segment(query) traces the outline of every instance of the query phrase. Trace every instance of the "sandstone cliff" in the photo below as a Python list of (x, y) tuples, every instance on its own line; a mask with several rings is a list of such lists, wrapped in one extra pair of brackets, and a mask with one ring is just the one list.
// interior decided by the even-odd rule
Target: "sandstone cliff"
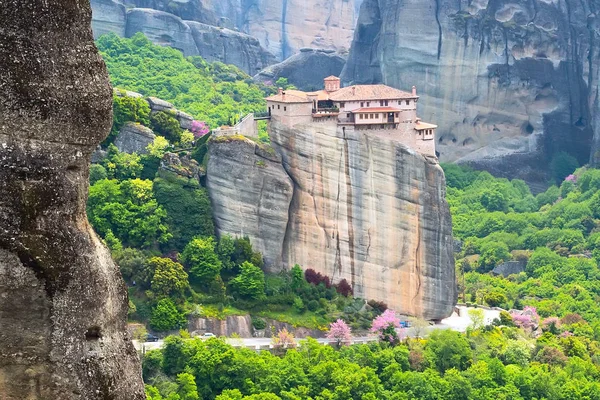
[[(147, 8), (135, 8), (127, 10), (122, 3), (117, 0), (91, 0), (94, 12), (93, 28), (96, 37), (111, 32), (124, 37), (130, 37), (139, 32), (143, 33), (152, 41), (157, 44), (177, 48), (187, 56), (199, 55), (209, 61), (217, 61), (235, 65), (249, 74), (253, 75), (263, 68), (276, 62), (276, 58), (261, 46), (256, 38), (243, 33), (194, 21), (188, 21), (168, 12)], [(198, 13), (182, 11), (183, 16), (193, 17), (195, 15), (198, 20), (205, 21)], [(154, 5), (159, 8), (157, 4), (153, 2), (147, 5)]]
[(262, 148), (250, 140), (237, 136), (232, 138), (221, 138), (213, 139), (210, 146), (206, 183), (212, 202), (215, 225), (219, 235), (230, 234), (235, 237), (248, 237), (255, 249), (263, 254), (265, 264), (273, 273), (281, 266), (284, 238), (288, 220), (288, 212), (293, 192), (293, 183), (282, 167), (280, 156)]
[(326, 50), (303, 48), (300, 52), (288, 58), (282, 62), (268, 67), (254, 77), (254, 81), (275, 83), (280, 77), (287, 78), (289, 83), (304, 91), (315, 91), (323, 89), (323, 79), (332, 75), (339, 76), (345, 64), (345, 59), (331, 50)]
[(7, 400), (61, 399), (100, 400), (145, 399), (138, 357), (126, 331), (127, 295), (125, 285), (108, 251), (89, 226), (85, 212), (89, 164), (92, 151), (108, 133), (111, 125), (111, 92), (106, 69), (94, 46), (90, 26), (91, 12), (88, 0), (10, 1), (0, 0), (0, 165), (0, 327), (0, 398)]
[[(267, 247), (270, 271), (291, 267), (296, 263), (328, 275), (335, 283), (345, 278), (353, 285), (355, 296), (384, 301), (397, 311), (432, 319), (442, 319), (450, 314), (456, 298), (456, 292), (451, 230), (451, 219), (445, 197), (445, 179), (436, 159), (424, 157), (398, 143), (382, 138), (338, 131), (335, 123), (316, 126), (296, 125), (293, 129), (285, 127), (273, 119), (270, 124), (271, 143), (282, 157), (282, 162), (265, 169), (255, 167), (256, 159), (251, 146), (240, 143), (211, 143), (207, 172), (208, 186), (215, 213), (219, 233), (245, 234), (261, 249)], [(275, 217), (264, 222), (255, 220), (257, 206), (262, 208), (261, 213)], [(278, 195), (268, 203), (262, 199), (274, 193)], [(263, 241), (265, 237), (274, 239), (266, 247)], [(275, 170), (278, 178), (269, 182)], [(243, 146), (250, 149), (244, 153), (239, 150)], [(287, 181), (294, 182), (288, 189)]]
[(443, 0), (364, 0), (349, 59), (343, 74), (343, 82), (365, 83), (380, 82), (397, 87), (420, 86), (420, 112), (423, 117), (440, 125), (438, 149), (442, 161), (466, 162), (512, 177), (520, 177), (533, 181), (546, 179), (535, 171), (544, 168), (557, 151), (566, 151), (578, 157), (582, 163), (587, 161), (593, 132), (598, 132), (598, 68), (599, 64), (598, 1), (488, 0), (467, 1)]
[[(94, 29), (97, 36), (110, 31), (122, 35), (130, 23), (122, 3), (131, 4), (138, 8), (151, 9), (163, 12), (158, 19), (149, 18), (144, 21), (137, 18), (135, 23), (127, 29), (131, 32), (134, 27), (138, 31), (154, 31), (157, 38), (163, 37), (163, 41), (175, 43), (173, 31), (169, 30), (167, 24), (171, 27), (176, 27), (173, 17), (236, 30), (252, 36), (260, 41), (260, 45), (276, 56), (281, 62), (304, 47), (311, 47), (341, 51), (347, 50), (350, 46), (361, 0), (281, 0), (277, 1), (265, 0), (180, 0), (176, 2), (168, 0), (132, 0), (125, 2), (118, 0), (91, 0), (94, 11)], [(251, 71), (252, 75), (265, 67), (264, 63)], [(200, 44), (197, 44), (200, 54), (204, 56)], [(217, 41), (220, 36), (213, 36), (212, 41)]]

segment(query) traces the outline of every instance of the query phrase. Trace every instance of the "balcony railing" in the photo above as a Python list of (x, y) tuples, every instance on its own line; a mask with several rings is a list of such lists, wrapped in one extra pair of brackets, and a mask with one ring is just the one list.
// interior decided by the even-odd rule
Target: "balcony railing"
[(313, 108), (312, 112), (313, 114), (322, 113), (331, 114), (335, 113), (339, 113), (340, 111), (338, 107), (332, 107), (328, 108), (321, 108), (315, 109)]

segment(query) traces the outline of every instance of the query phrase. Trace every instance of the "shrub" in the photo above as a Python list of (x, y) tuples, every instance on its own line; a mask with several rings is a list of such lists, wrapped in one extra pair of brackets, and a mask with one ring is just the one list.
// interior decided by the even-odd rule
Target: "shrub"
[(369, 300), (367, 304), (375, 310), (380, 313), (381, 313), (385, 312), (388, 308), (387, 304), (384, 302), (383, 301)]
[(352, 286), (348, 283), (346, 279), (342, 279), (336, 286), (336, 291), (345, 297), (347, 297), (352, 296), (353, 292)]
[(326, 288), (327, 288), (331, 287), (331, 283), (330, 278), (326, 276), (319, 273), (312, 269), (307, 269), (305, 272), (305, 278), (307, 282), (312, 284), (316, 286), (322, 283), (324, 284)]
[(171, 114), (164, 111), (160, 111), (155, 113), (150, 116), (150, 121), (152, 129), (158, 134), (165, 137), (167, 139), (172, 143), (179, 143), (183, 130), (181, 129), (179, 121)]
[(171, 299), (166, 298), (159, 301), (152, 312), (152, 316), (150, 320), (150, 327), (156, 331), (166, 331), (176, 329), (182, 327), (186, 322), (185, 316), (181, 313), (179, 311)]
[(304, 303), (300, 297), (295, 297), (293, 304), (293, 307), (295, 311), (299, 313), (303, 313), (305, 311), (305, 307)]
[(494, 307), (498, 307), (507, 302), (507, 299), (505, 295), (499, 292), (495, 291), (488, 293), (484, 296), (484, 300), (489, 306)]
[(265, 329), (267, 325), (265, 320), (259, 317), (251, 316), (251, 320), (253, 328), (256, 330), (261, 330)]
[(312, 312), (316, 311), (319, 307), (319, 302), (316, 300), (310, 300), (307, 304), (307, 309)]

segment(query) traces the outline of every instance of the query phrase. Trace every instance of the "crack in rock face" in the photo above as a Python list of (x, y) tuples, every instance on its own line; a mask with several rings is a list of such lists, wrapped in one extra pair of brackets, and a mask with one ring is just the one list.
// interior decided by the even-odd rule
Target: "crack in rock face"
[(90, 157), (94, 149), (107, 135), (111, 125), (112, 94), (106, 69), (94, 45), (90, 27), (91, 13), (88, 0), (0, 0), (0, 157), (0, 327), (0, 397), (4, 400), (29, 399), (126, 399), (141, 400), (145, 398), (138, 357), (126, 331), (127, 297), (125, 285), (109, 253), (88, 224), (85, 211), (87, 196)]

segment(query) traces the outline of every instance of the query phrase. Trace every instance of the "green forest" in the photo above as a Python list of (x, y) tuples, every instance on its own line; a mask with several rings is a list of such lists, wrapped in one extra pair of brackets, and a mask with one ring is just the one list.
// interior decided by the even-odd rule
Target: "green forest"
[[(459, 241), (456, 258), (459, 300), (468, 304), (524, 310), (525, 314), (503, 312), (493, 326), (484, 326), (474, 312), (472, 325), (467, 332), (437, 331), (427, 338), (390, 338), (398, 321), (385, 319), (380, 343), (347, 346), (344, 340), (337, 340), (337, 346), (323, 346), (312, 340), (299, 342), (284, 331), (274, 337), (275, 352), (258, 352), (234, 348), (221, 339), (191, 339), (186, 329), (188, 318), (250, 314), (255, 329), (265, 329), (267, 318), (327, 332), (331, 335), (342, 320), (344, 335), (366, 333), (389, 315), (386, 303), (353, 298), (352, 288), (345, 280), (333, 286), (328, 277), (298, 266), (280, 274), (265, 274), (262, 257), (246, 238), (216, 237), (209, 196), (201, 181), (159, 166), (166, 152), (172, 150), (202, 170), (211, 134), (184, 131), (170, 113), (151, 113), (145, 100), (114, 94), (114, 128), (105, 144), (106, 156), (91, 167), (87, 218), (111, 250), (130, 290), (129, 319), (166, 338), (164, 348), (143, 354), (143, 368), (149, 400), (337, 399), (600, 399), (600, 170), (576, 167), (566, 156), (558, 163), (552, 187), (534, 196), (525, 181), (501, 179), (462, 166), (444, 165), (455, 240)], [(274, 89), (253, 83), (252, 78), (233, 66), (207, 62), (199, 57), (183, 57), (178, 50), (152, 45), (142, 34), (126, 40), (108, 34), (97, 41), (115, 87), (166, 100), (211, 128), (230, 123), (248, 112), (264, 110), (264, 97)], [(147, 126), (159, 135), (144, 155), (122, 153), (111, 143), (127, 121)], [(506, 277), (491, 272), (506, 261), (520, 261), (523, 271)], [(137, 338), (144, 339), (143, 328)]]

